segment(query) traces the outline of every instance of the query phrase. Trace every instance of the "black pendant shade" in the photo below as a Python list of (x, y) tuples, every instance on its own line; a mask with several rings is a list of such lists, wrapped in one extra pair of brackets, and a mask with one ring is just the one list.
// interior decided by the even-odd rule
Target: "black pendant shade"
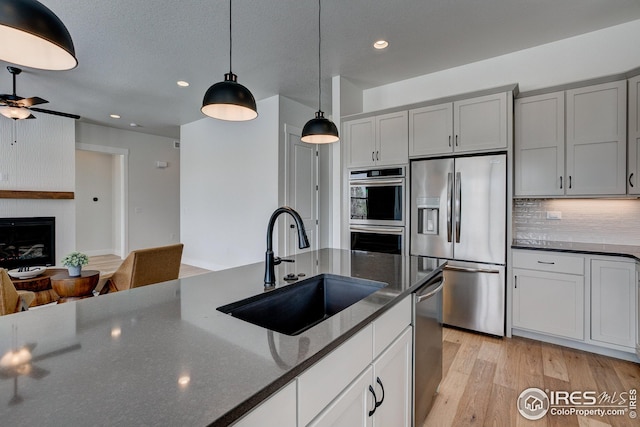
[(331, 143), (338, 142), (339, 140), (338, 130), (335, 124), (331, 121), (324, 117), (324, 112), (317, 110), (315, 118), (308, 121), (303, 127), (301, 139), (303, 142), (317, 144)]
[(229, 73), (225, 74), (224, 81), (212, 85), (205, 93), (201, 109), (202, 113), (210, 117), (222, 120), (231, 121), (245, 121), (255, 119), (258, 115), (255, 99), (251, 92), (244, 86), (237, 82), (237, 76), (231, 71), (232, 45), (232, 1), (229, 0)]
[(49, 9), (36, 0), (0, 0), (0, 59), (12, 63), (29, 67), (48, 70), (67, 70), (75, 68), (78, 64), (72, 39), (67, 29), (60, 19)]
[(318, 99), (319, 107), (314, 118), (310, 120), (304, 125), (302, 133), (301, 140), (306, 143), (321, 144), (339, 142), (338, 130), (335, 124), (331, 121), (324, 117), (324, 113), (321, 108), (321, 32), (321, 0), (318, 0)]
[(251, 120), (257, 117), (257, 109), (254, 97), (250, 91), (244, 86), (237, 82), (237, 76), (231, 72), (226, 74), (223, 82), (219, 82), (211, 86), (205, 93), (201, 110), (205, 115), (222, 120), (233, 121), (242, 121)]

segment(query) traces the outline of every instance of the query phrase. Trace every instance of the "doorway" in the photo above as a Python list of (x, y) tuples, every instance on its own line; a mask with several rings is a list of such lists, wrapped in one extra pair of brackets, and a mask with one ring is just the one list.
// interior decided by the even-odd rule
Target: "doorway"
[(127, 190), (128, 150), (124, 149), (88, 144), (76, 144), (76, 249), (90, 256), (114, 254), (123, 258), (128, 252), (127, 225)]
[(318, 249), (318, 231), (319, 227), (318, 214), (318, 150), (316, 145), (301, 142), (301, 129), (285, 123), (286, 162), (287, 166), (286, 175), (286, 204), (298, 212), (303, 220), (307, 235), (309, 239), (310, 247), (306, 249), (299, 249), (294, 221), (289, 215), (285, 215), (286, 223), (285, 254), (292, 255)]

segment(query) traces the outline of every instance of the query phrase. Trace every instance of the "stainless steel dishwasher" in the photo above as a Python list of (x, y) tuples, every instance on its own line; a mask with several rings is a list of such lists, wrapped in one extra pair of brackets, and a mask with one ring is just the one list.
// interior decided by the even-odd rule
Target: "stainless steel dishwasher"
[[(432, 406), (442, 378), (442, 323), (443, 289), (445, 281), (444, 275), (441, 271), (430, 279), (413, 294), (413, 311), (414, 355), (414, 426), (422, 426)], [(427, 263), (433, 260), (419, 259), (417, 263)]]

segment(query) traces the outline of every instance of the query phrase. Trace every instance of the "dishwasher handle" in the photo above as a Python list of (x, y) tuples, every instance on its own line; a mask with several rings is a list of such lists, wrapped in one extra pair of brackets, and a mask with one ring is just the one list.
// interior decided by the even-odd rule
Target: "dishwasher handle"
[[(434, 289), (430, 291), (426, 292), (416, 292), (416, 303), (419, 303), (425, 300), (430, 298), (439, 292), (443, 289), (445, 283), (445, 279), (443, 275), (439, 281), (439, 285)], [(438, 283), (438, 281), (437, 281), (433, 283)]]
[(499, 270), (495, 269), (473, 268), (462, 267), (452, 266), (445, 266), (444, 268), (445, 270), (456, 271), (467, 272), (476, 273), (480, 273), (499, 274), (500, 272)]

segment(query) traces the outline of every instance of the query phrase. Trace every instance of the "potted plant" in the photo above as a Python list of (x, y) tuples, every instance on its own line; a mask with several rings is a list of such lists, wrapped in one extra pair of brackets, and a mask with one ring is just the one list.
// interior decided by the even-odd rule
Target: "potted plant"
[(65, 256), (60, 263), (68, 268), (69, 276), (76, 277), (81, 275), (81, 270), (84, 265), (88, 264), (89, 260), (88, 255), (75, 251)]

